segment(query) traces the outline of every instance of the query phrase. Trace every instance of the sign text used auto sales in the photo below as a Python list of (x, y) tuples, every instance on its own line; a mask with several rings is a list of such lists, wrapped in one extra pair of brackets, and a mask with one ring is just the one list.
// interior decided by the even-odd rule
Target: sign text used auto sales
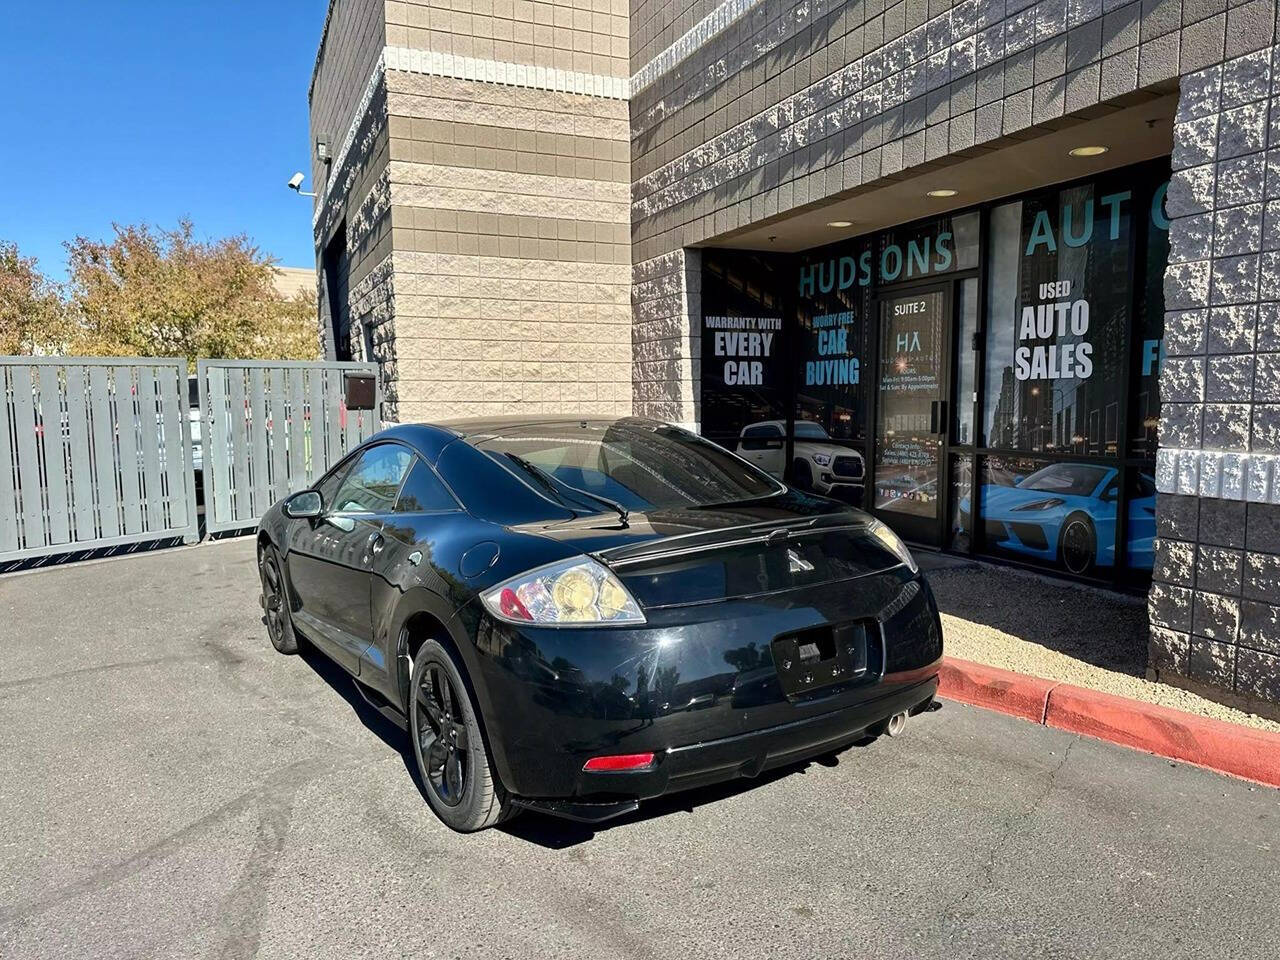
[[(1093, 372), (1092, 343), (1084, 339), (1089, 332), (1090, 306), (1087, 299), (1071, 299), (1072, 283), (1070, 279), (1040, 284), (1038, 290), (1039, 303), (1023, 306), (1018, 326), (1018, 346), (1015, 352), (1015, 376), (1018, 381), (1070, 379), (1088, 379)], [(1077, 342), (1047, 342), (1067, 337), (1077, 338)]]

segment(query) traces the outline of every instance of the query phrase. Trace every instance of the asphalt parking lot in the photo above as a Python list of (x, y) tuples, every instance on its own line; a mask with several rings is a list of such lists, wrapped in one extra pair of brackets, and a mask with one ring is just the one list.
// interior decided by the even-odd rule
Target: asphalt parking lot
[(629, 819), (595, 832), (532, 814), (480, 835), (456, 836), (434, 819), (418, 791), (399, 731), (365, 707), (344, 675), (321, 660), (281, 657), (271, 649), (260, 621), (252, 542), (240, 540), (0, 578), (5, 664), (0, 680), (0, 957), (826, 957), (1273, 957), (1280, 929), (1280, 792), (955, 704), (912, 721), (904, 738), (881, 740), (770, 778), (654, 803)]

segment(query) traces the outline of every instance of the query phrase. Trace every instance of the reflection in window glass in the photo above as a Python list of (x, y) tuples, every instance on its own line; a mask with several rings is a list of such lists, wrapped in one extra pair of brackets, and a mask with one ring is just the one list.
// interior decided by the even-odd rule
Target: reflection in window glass
[(788, 482), (801, 489), (811, 491), (857, 506), (862, 505), (865, 465), (862, 452), (847, 442), (832, 438), (822, 424), (811, 420), (796, 419), (794, 426), (793, 458)]
[(967, 279), (961, 283), (958, 329), (956, 338), (957, 348), (956, 385), (953, 393), (955, 416), (955, 442), (966, 445), (974, 443), (974, 410), (977, 356), (974, 341), (978, 321), (977, 314), (978, 279)]
[(870, 289), (859, 282), (870, 274), (859, 275), (859, 262), (870, 249), (865, 239), (836, 247), (840, 256), (821, 251), (815, 262), (800, 267), (802, 281), (812, 275), (813, 283), (802, 283), (796, 306), (797, 329), (794, 380), (796, 387), (795, 418), (820, 423), (831, 438), (862, 440), (865, 433), (865, 377), (870, 375), (870, 332), (866, 320)]
[(1116, 180), (1101, 180), (1045, 193), (992, 210), (985, 418), (988, 445), (1032, 452), (1114, 455), (1119, 452), (1119, 424), (1132, 297), (1131, 228), (1135, 201), (1133, 191)]
[(942, 399), (944, 362), (942, 333), (945, 327), (946, 295), (939, 290), (881, 300), (880, 363), (874, 480), (876, 509), (929, 519), (939, 519), (938, 504), (941, 434), (942, 426), (933, 424), (935, 404)]
[(707, 250), (703, 252), (702, 291), (702, 335), (700, 369), (703, 432), (714, 437), (737, 438), (745, 425), (785, 417), (786, 350), (781, 285), (784, 281), (782, 264), (766, 256), (739, 251)]
[(457, 504), (432, 470), (422, 460), (417, 460), (401, 488), (395, 507), (396, 513), (412, 513), (457, 510)]
[(1132, 380), (1129, 436), (1130, 440), (1130, 455), (1144, 457), (1155, 456), (1160, 405), (1159, 390), (1159, 375), (1164, 356), (1164, 307), (1163, 280), (1169, 254), (1169, 223), (1163, 206), (1169, 181), (1165, 179), (1155, 187), (1144, 206), (1147, 212), (1147, 237), (1143, 275), (1144, 282), (1139, 286), (1134, 331), (1135, 336)]
[(970, 552), (972, 544), (972, 462), (970, 457), (952, 457), (950, 474), (951, 514), (949, 544), (950, 549), (965, 553)]
[(413, 456), (406, 448), (393, 444), (384, 444), (368, 449), (345, 477), (335, 497), (335, 510), (345, 512), (385, 513), (391, 511), (402, 479)]
[(786, 482), (786, 465), (785, 420), (775, 420), (750, 424), (743, 429), (738, 439), (719, 441), (723, 446), (780, 481)]
[(1053, 566), (1079, 576), (1095, 575), (1099, 568), (1114, 567), (1114, 546), (1120, 473), (1117, 467), (1105, 464), (1063, 462), (1053, 463), (1022, 457), (983, 457), (979, 464), (980, 504), (984, 519), (984, 537), (986, 548), (1025, 561)]
[[(723, 447), (671, 426), (654, 426), (647, 421), (623, 419), (609, 423), (541, 424), (511, 427), (500, 436), (477, 440), (475, 445), (535, 490), (577, 512), (597, 513), (610, 509), (608, 501), (636, 510), (742, 502), (773, 496), (782, 491), (781, 486), (725, 454)], [(466, 500), (470, 491), (454, 488)]]
[(1154, 478), (1154, 462), (1138, 467), (1129, 467), (1128, 486), (1128, 510), (1126, 564), (1131, 569), (1150, 571), (1153, 567), (1156, 526), (1155, 514), (1156, 504), (1156, 490)]

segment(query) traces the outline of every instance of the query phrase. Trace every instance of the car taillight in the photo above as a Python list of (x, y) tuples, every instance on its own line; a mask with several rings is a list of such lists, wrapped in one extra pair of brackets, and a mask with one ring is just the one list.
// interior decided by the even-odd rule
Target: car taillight
[(646, 621), (636, 602), (615, 575), (604, 565), (586, 556), (579, 556), (531, 570), (500, 584), (481, 594), (482, 602), (492, 615), (508, 622), (550, 626), (572, 626), (642, 624)]
[(631, 771), (645, 769), (653, 765), (655, 756), (653, 752), (645, 753), (618, 755), (609, 755), (590, 758), (583, 766), (585, 772), (608, 772)]

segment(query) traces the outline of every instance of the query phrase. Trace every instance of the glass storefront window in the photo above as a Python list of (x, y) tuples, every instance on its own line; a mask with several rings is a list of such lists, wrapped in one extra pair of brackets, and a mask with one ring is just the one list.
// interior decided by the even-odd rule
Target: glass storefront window
[(782, 285), (785, 281), (782, 265), (760, 255), (736, 251), (707, 251), (704, 257), (701, 353), (702, 433), (732, 450), (748, 426), (765, 422), (785, 423), (786, 357)]
[(1167, 160), (1140, 164), (986, 206), (893, 227), (795, 254), (704, 249), (701, 354), (698, 366), (703, 434), (796, 486), (868, 507), (910, 540), (964, 552), (979, 551), (1094, 579), (1138, 582), (1151, 567), (1155, 504), (1152, 466), (1159, 413), (1159, 375), (1163, 354), (1163, 276), (1168, 256), (1168, 224), (1163, 205), (1170, 170)]
[[(869, 290), (854, 283), (842, 287), (838, 282), (832, 290), (799, 297), (796, 308), (796, 360), (793, 371), (796, 385), (795, 417), (797, 421), (806, 420), (820, 424), (830, 438), (860, 441), (865, 438), (865, 379), (868, 371), (864, 362), (871, 344), (866, 318), (869, 300)], [(846, 280), (857, 256), (844, 256)]]
[(938, 478), (941, 450), (939, 416), (945, 365), (945, 347), (943, 342), (949, 298), (944, 290), (937, 289), (881, 300), (880, 351), (874, 479), (875, 485), (874, 506), (879, 510), (926, 519), (938, 518)]
[(985, 548), (1027, 562), (1051, 566), (1078, 576), (1096, 576), (1099, 568), (1113, 567), (1116, 516), (1120, 485), (1120, 468), (1104, 463), (1063, 461), (1055, 462), (1022, 457), (989, 457), (981, 458), (979, 468), (980, 500)]
[(978, 327), (977, 303), (978, 293), (978, 279), (972, 278), (961, 281), (956, 342), (956, 379), (953, 394), (955, 407), (954, 422), (954, 442), (963, 445), (974, 444), (974, 410), (976, 395), (976, 375), (977, 357), (975, 338)]
[(980, 215), (975, 210), (964, 213), (946, 216), (884, 231), (878, 234), (870, 258), (862, 258), (861, 263), (870, 265), (868, 274), (874, 277), (877, 285), (883, 286), (976, 268), (979, 258)]
[(1120, 414), (1133, 295), (1131, 231), (1134, 193), (1115, 180), (1098, 180), (994, 207), (991, 219), (991, 254), (988, 272), (987, 355), (985, 418), (988, 446), (1031, 452), (1101, 456), (1118, 454)]
[(948, 546), (957, 552), (968, 553), (972, 548), (973, 493), (972, 472), (972, 460), (968, 455), (951, 458), (950, 478), (951, 514)]
[(1129, 436), (1131, 456), (1152, 457), (1156, 453), (1160, 403), (1159, 396), (1159, 375), (1164, 356), (1164, 309), (1163, 280), (1169, 254), (1168, 220), (1164, 208), (1168, 182), (1167, 178), (1155, 188), (1145, 205), (1147, 212), (1145, 256), (1143, 260), (1143, 281), (1138, 290), (1134, 331), (1135, 345), (1133, 361)]
[(1129, 468), (1127, 479), (1128, 495), (1126, 535), (1127, 539), (1126, 564), (1132, 570), (1151, 571), (1153, 567), (1156, 526), (1155, 514), (1156, 506), (1156, 490), (1154, 476), (1154, 462), (1142, 466)]

